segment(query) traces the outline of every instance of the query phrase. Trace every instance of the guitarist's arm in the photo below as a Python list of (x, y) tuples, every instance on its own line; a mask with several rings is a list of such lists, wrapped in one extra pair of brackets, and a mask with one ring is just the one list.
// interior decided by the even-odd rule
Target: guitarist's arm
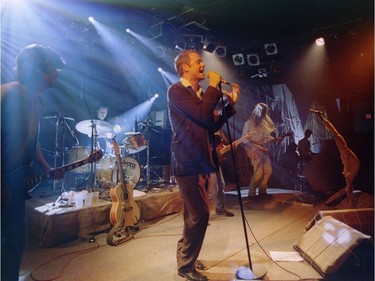
[[(36, 158), (41, 166), (42, 166), (44, 171), (47, 173), (52, 171), (53, 170), (43, 155), (40, 148), (40, 144), (38, 144), (36, 150)], [(62, 169), (56, 169), (53, 174), (55, 180), (56, 179), (63, 178), (65, 174), (65, 171)]]
[(36, 159), (37, 159), (39, 163), (42, 167), (45, 172), (50, 172), (52, 169), (48, 162), (47, 162), (42, 153), (40, 148), (40, 144), (38, 144), (36, 150), (35, 155), (36, 153)]

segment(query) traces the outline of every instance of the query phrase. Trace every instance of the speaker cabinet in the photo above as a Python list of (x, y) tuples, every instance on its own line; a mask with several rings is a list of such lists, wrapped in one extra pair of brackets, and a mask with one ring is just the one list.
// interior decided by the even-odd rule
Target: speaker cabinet
[(306, 230), (308, 231), (317, 221), (326, 216), (330, 216), (340, 221), (361, 232), (367, 235), (370, 235), (373, 240), (374, 234), (374, 208), (362, 208), (360, 209), (355, 209), (333, 210), (319, 211), (315, 216), (313, 220), (307, 225)]
[(344, 271), (353, 268), (352, 272), (363, 275), (356, 280), (367, 280), (366, 278), (369, 274), (367, 269), (369, 261), (373, 264), (373, 245), (370, 236), (364, 234), (358, 231), (338, 220), (330, 216), (325, 216), (312, 227), (295, 243), (294, 247), (308, 263), (324, 277), (328, 278), (340, 273), (342, 266)]

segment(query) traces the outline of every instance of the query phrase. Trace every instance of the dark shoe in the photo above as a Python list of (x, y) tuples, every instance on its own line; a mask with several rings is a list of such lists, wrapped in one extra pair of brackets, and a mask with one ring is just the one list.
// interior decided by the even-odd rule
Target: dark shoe
[(198, 281), (206, 281), (209, 279), (206, 276), (200, 273), (194, 269), (187, 271), (178, 271), (178, 275), (187, 279), (187, 280)]
[(254, 196), (249, 196), (247, 197), (247, 201), (254, 202), (254, 201), (258, 201), (259, 198), (257, 196), (253, 195)]
[(271, 199), (272, 196), (270, 194), (266, 193), (261, 193), (260, 192), (259, 197), (261, 200), (266, 199)]
[(196, 269), (199, 270), (204, 270), (206, 268), (205, 264), (198, 260), (196, 260), (194, 264)]
[(217, 215), (221, 215), (229, 217), (235, 216), (233, 215), (235, 214), (229, 211), (224, 208), (225, 209), (216, 209), (216, 213)]

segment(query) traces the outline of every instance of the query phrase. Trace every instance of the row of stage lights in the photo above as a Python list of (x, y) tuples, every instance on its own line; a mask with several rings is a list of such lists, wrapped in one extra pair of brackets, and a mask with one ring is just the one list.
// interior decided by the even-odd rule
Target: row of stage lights
[[(248, 66), (257, 66), (261, 65), (260, 55), (257, 53), (244, 54), (242, 53), (236, 53), (232, 55), (232, 61), (235, 66), (239, 66), (243, 65), (247, 62)], [(216, 45), (216, 44), (212, 42), (206, 45), (203, 45), (203, 50), (208, 52), (213, 53), (218, 57), (227, 57), (227, 46), (220, 45)], [(278, 54), (278, 47), (276, 43), (265, 43), (263, 50), (267, 56), (274, 56)], [(257, 74), (253, 75), (261, 78), (266, 77), (268, 72), (265, 68), (259, 69)], [(324, 46), (324, 38), (320, 36), (315, 42), (317, 46)], [(277, 64), (276, 69), (271, 69), (275, 67), (275, 65), (272, 65), (270, 72), (275, 73), (280, 72), (280, 68)], [(94, 18), (92, 17), (87, 18), (90, 22), (94, 22)], [(128, 27), (124, 30), (128, 33), (131, 33), (131, 31)], [(164, 72), (160, 66), (157, 70), (161, 73)], [(175, 47), (177, 49), (181, 49), (181, 45), (180, 47), (177, 43)], [(155, 94), (154, 98), (157, 98), (159, 94)], [(194, 46), (186, 46), (185, 47), (191, 48)]]

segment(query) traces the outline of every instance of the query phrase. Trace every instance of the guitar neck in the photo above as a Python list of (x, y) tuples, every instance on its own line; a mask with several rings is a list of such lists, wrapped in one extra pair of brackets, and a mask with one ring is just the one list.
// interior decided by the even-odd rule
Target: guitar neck
[(71, 163), (61, 167), (55, 170), (39, 175), (26, 179), (25, 182), (26, 186), (31, 186), (43, 181), (54, 178), (54, 175), (56, 171), (57, 170), (66, 172), (74, 169), (89, 163), (93, 162), (93, 161), (91, 156), (95, 156), (95, 154), (98, 161), (101, 157), (101, 151), (97, 151), (99, 152), (96, 152), (88, 158)]
[[(230, 151), (231, 147), (231, 145), (227, 145), (217, 151), (217, 153), (219, 156), (223, 155), (229, 151)], [(232, 145), (238, 145), (240, 144), (249, 138), (249, 137), (250, 136), (246, 135), (237, 140), (233, 142), (232, 141)]]
[(119, 152), (115, 152), (118, 164), (118, 168), (120, 177), (120, 182), (122, 185), (123, 189), (125, 189), (125, 183), (123, 171), (122, 164), (122, 162)]
[[(233, 142), (232, 141), (232, 145), (238, 145), (249, 139), (252, 134), (250, 133), (248, 134)], [(273, 139), (261, 145), (256, 144), (254, 143), (252, 144), (262, 151), (266, 152), (268, 148), (262, 147), (270, 143), (278, 141), (276, 140), (278, 139)], [(230, 151), (231, 147), (231, 145), (228, 145), (223, 147), (217, 151), (218, 156), (221, 156)], [(288, 133), (285, 135), (281, 136), (281, 138), (283, 138), (287, 136), (289, 136), (293, 133)]]

